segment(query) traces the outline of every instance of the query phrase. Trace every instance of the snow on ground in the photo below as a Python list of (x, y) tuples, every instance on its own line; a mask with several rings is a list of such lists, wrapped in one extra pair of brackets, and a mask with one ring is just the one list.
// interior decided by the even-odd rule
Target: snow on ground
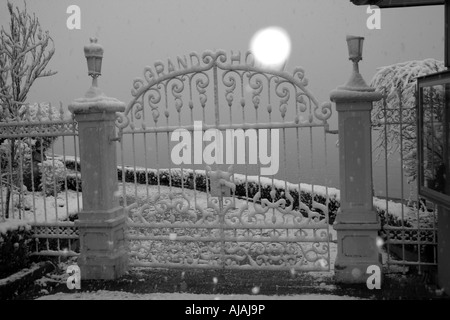
[[(14, 209), (10, 216), (14, 219), (17, 219), (29, 222), (53, 222), (57, 220), (64, 220), (76, 213), (82, 208), (82, 193), (71, 190), (66, 190), (59, 193), (56, 198), (53, 196), (44, 197), (41, 192), (34, 192), (24, 191), (22, 194), (22, 205), (19, 205), (19, 193), (14, 193), (12, 197), (12, 201)], [(2, 206), (6, 205), (6, 188), (3, 188), (2, 193)]]
[[(378, 208), (385, 211), (388, 209), (389, 214), (397, 218), (399, 222), (403, 220), (410, 225), (415, 228), (422, 227), (432, 227), (433, 225), (434, 214), (431, 212), (424, 212), (420, 211), (416, 208), (413, 208), (401, 203), (392, 201), (386, 201), (386, 199), (381, 199), (374, 197), (373, 203), (375, 208)], [(418, 220), (421, 224), (419, 226)]]
[(1, 279), (0, 280), (0, 288), (4, 288), (5, 285), (11, 283), (20, 279), (26, 274), (33, 272), (39, 269), (41, 265), (37, 264), (32, 264), (29, 268), (25, 268), (5, 278)]
[(12, 230), (16, 230), (22, 228), (30, 229), (30, 227), (26, 221), (15, 219), (8, 219), (5, 221), (1, 221), (0, 219), (0, 234), (4, 234), (6, 235), (8, 231)]
[(182, 293), (164, 293), (136, 294), (127, 292), (99, 290), (95, 292), (67, 293), (58, 293), (53, 295), (49, 295), (38, 298), (37, 300), (364, 300), (358, 297), (332, 295), (328, 294), (311, 294), (289, 295), (270, 296), (264, 295), (247, 295), (243, 294), (229, 295), (196, 294)]

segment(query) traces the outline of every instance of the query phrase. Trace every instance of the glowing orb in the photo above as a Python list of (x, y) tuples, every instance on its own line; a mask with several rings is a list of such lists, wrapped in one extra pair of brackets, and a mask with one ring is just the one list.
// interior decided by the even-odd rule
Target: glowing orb
[(258, 294), (260, 290), (260, 288), (256, 286), (252, 288), (252, 293), (254, 294)]
[(376, 242), (377, 247), (380, 248), (384, 245), (384, 242), (382, 238), (381, 237), (377, 237)]
[(255, 61), (265, 67), (274, 68), (279, 68), (284, 65), (290, 54), (291, 48), (291, 44), (289, 36), (284, 29), (277, 27), (269, 27), (258, 31), (252, 38), (250, 45), (250, 49), (255, 57)]
[(351, 273), (354, 278), (357, 279), (360, 277), (361, 277), (362, 274), (360, 269), (358, 268), (354, 268)]
[(322, 258), (318, 260), (319, 265), (323, 268), (326, 268), (327, 266), (327, 261), (324, 259)]
[(175, 233), (170, 233), (169, 235), (169, 239), (173, 241), (176, 240), (177, 236), (177, 234)]

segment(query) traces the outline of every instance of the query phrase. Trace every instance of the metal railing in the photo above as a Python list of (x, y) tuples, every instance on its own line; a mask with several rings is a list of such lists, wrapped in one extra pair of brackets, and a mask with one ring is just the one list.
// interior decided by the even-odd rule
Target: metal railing
[(0, 124), (0, 157), (1, 161), (0, 170), (0, 221), (7, 219), (19, 219), (29, 222), (35, 242), (32, 247), (33, 255), (74, 256), (79, 253), (78, 232), (73, 221), (81, 207), (81, 186), (79, 182), (79, 170), (76, 165), (70, 170), (66, 165), (66, 161), (77, 156), (78, 150), (77, 123), (65, 115), (61, 103), (58, 109), (50, 104), (35, 104), (33, 105), (23, 105), (14, 117), (7, 117)]
[(417, 166), (417, 148), (416, 107), (415, 100), (405, 96), (399, 87), (387, 94), (388, 90), (383, 89), (383, 99), (375, 104), (372, 113), (372, 124), (374, 144), (374, 203), (381, 218), (382, 226), (382, 236), (385, 242), (386, 254), (383, 259), (390, 270), (400, 267), (404, 273), (411, 269), (416, 269), (419, 273), (437, 265), (437, 213), (433, 204), (419, 196), (418, 191)]

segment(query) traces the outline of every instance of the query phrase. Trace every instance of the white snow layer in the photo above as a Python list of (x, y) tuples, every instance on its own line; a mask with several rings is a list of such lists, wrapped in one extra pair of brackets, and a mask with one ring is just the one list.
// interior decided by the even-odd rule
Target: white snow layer
[(5, 234), (5, 236), (7, 232), (11, 230), (16, 230), (22, 228), (30, 229), (30, 227), (26, 221), (15, 219), (8, 219), (4, 221), (0, 221), (0, 234)]
[(58, 293), (53, 295), (49, 295), (38, 298), (37, 300), (256, 300), (337, 300), (362, 300), (361, 298), (348, 296), (342, 296), (327, 294), (313, 294), (285, 295), (275, 296), (242, 294), (230, 295), (223, 295), (179, 293), (162, 293), (138, 294), (126, 292), (100, 290), (95, 292), (65, 293)]

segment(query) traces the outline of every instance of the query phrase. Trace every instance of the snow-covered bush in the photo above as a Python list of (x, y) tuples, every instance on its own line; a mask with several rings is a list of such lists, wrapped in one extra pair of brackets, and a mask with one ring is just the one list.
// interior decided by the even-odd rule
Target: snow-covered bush
[(62, 161), (52, 159), (54, 160), (46, 160), (42, 163), (39, 164), (39, 169), (41, 176), (41, 181), (39, 186), (42, 191), (47, 196), (51, 195), (56, 196), (61, 190), (64, 179), (65, 167)]

